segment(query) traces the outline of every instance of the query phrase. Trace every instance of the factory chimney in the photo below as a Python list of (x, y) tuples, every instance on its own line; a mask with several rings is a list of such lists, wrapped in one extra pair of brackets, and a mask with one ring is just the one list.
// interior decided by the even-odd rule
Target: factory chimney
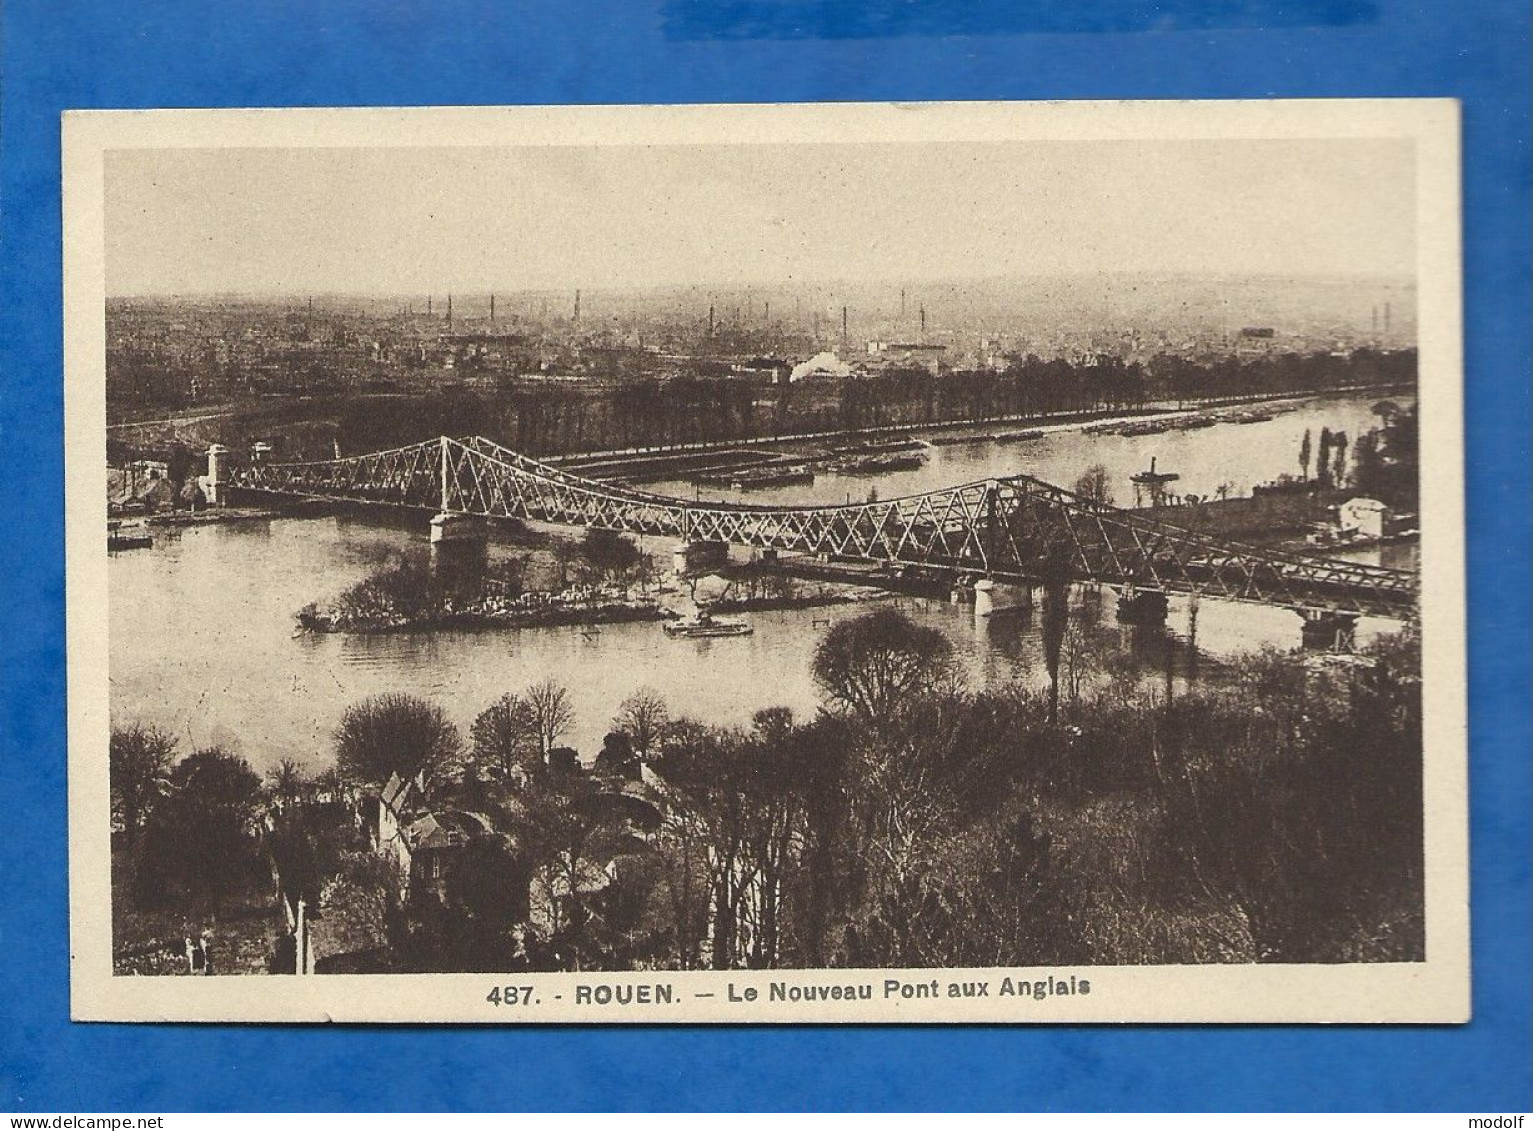
[(573, 323), (578, 326), (580, 318), (581, 292), (578, 288), (575, 292), (573, 314)]
[(490, 294), (489, 311), (489, 319), (492, 327), (494, 326), (496, 317), (495, 308), (495, 296), (493, 292)]
[(713, 339), (715, 332), (715, 306), (710, 302), (708, 313), (708, 338)]
[(843, 305), (842, 312), (842, 342), (843, 348), (847, 347), (849, 343), (848, 324), (848, 308)]
[(920, 330), (921, 340), (924, 342), (926, 335), (926, 312), (923, 303), (919, 309), (920, 323)]
[(453, 319), (453, 297), (450, 292), (447, 297), (447, 304), (445, 318), (446, 324), (450, 329)]

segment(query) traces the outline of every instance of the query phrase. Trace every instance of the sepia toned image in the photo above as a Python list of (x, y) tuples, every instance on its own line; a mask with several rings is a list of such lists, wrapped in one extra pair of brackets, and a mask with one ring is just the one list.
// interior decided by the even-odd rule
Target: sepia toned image
[(68, 116), (65, 135), (72, 885), (76, 1016), (88, 1019), (562, 1021), (1459, 1021), (1468, 1003), (1456, 114), (1451, 102), (1374, 102), (95, 113)]

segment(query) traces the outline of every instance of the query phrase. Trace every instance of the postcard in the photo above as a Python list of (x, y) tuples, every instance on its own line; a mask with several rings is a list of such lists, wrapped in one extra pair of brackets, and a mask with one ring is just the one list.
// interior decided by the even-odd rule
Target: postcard
[(72, 1013), (79, 1020), (545, 1022), (1463, 1022), (1469, 1010), (1458, 107), (1450, 100), (82, 111), (63, 117)]

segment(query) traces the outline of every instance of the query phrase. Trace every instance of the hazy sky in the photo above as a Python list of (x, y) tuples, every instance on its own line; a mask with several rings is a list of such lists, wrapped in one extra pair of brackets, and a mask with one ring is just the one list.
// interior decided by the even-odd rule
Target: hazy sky
[(107, 290), (109, 294), (244, 292), (406, 293), (685, 284), (746, 286), (847, 278), (896, 282), (1108, 270), (1177, 273), (1414, 275), (1414, 166), (1411, 142), (1349, 141), (1063, 142), (473, 149), (266, 149), (119, 151), (106, 155)]

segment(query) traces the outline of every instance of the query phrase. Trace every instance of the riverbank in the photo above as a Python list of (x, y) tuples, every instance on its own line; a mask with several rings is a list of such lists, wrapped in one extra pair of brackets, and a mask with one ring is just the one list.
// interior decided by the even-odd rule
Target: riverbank
[(172, 528), (193, 527), (297, 517), (320, 517), (334, 512), (338, 505), (330, 500), (316, 499), (295, 499), (279, 503), (255, 505), (245, 504), (182, 512), (155, 513), (139, 516), (146, 526)]
[[(889, 425), (856, 430), (846, 430), (548, 457), (545, 462), (576, 474), (642, 484), (697, 473), (715, 474), (773, 463), (825, 461), (840, 456), (955, 443), (1026, 440), (1098, 426), (1180, 420), (1222, 408), (1271, 408), (1280, 410), (1310, 402), (1362, 396), (1415, 395), (1415, 384), (1381, 383), (1303, 391), (1280, 395), (1223, 396), (1151, 403), (1131, 409), (1114, 408), (1075, 412), (1000, 415), (979, 418)], [(1002, 436), (984, 432), (998, 425), (1009, 426)]]

